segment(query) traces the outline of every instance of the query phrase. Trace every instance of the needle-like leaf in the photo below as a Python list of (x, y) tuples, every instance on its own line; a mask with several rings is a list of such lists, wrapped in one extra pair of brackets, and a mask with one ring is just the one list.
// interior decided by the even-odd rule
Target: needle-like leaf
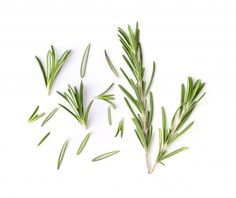
[(91, 44), (92, 43), (89, 43), (85, 50), (81, 63), (80, 72), (81, 79), (82, 78), (85, 76), (87, 67), (88, 60)]
[(40, 146), (47, 138), (50, 134), (50, 132), (48, 132), (40, 141), (37, 145), (38, 146)]
[(107, 112), (108, 116), (108, 121), (109, 125), (112, 125), (112, 122), (111, 109), (109, 105)]
[(68, 144), (68, 142), (70, 141), (66, 140), (63, 145), (60, 152), (58, 159), (57, 166), (57, 170), (59, 170), (63, 161), (64, 157)]
[(120, 152), (119, 150), (115, 150), (117, 151), (113, 151), (105, 153), (96, 157), (92, 160), (93, 162), (102, 160), (111, 156)]
[(54, 115), (58, 110), (59, 109), (57, 106), (56, 108), (52, 110), (44, 120), (41, 126), (41, 127), (45, 125)]
[(77, 155), (81, 154), (85, 147), (88, 141), (91, 134), (92, 133), (88, 133), (83, 140), (80, 145), (77, 152)]
[(110, 59), (105, 49), (104, 51), (106, 60), (111, 70), (116, 77), (119, 77), (118, 73)]

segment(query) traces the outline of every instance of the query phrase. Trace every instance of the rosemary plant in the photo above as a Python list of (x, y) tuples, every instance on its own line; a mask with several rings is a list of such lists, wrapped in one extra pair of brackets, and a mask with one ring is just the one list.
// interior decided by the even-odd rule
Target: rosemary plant
[(71, 108), (71, 110), (65, 106), (61, 104), (59, 104), (59, 105), (72, 115), (85, 129), (87, 127), (89, 112), (93, 102), (93, 100), (90, 102), (86, 109), (84, 107), (84, 88), (82, 80), (80, 85), (79, 92), (75, 86), (74, 89), (69, 85), (68, 86), (67, 94), (66, 92), (62, 93), (58, 91), (57, 93), (65, 99)]
[(60, 58), (57, 58), (55, 54), (55, 51), (53, 46), (51, 46), (51, 50), (48, 51), (47, 56), (46, 65), (46, 69), (43, 65), (40, 59), (36, 56), (35, 57), (39, 65), (42, 72), (45, 84), (46, 87), (48, 91), (48, 95), (50, 95), (50, 91), (54, 81), (62, 67), (67, 58), (71, 51), (72, 50), (67, 50), (62, 54)]
[[(134, 32), (129, 25), (127, 34), (122, 28), (118, 28), (118, 35), (123, 48), (124, 52), (123, 58), (131, 72), (133, 77), (130, 78), (128, 74), (121, 68), (122, 73), (133, 90), (133, 94), (121, 85), (118, 85), (125, 95), (124, 99), (133, 116), (132, 120), (135, 125), (135, 132), (145, 152), (147, 168), (148, 173), (150, 173), (149, 151), (152, 138), (153, 126), (152, 128), (153, 112), (153, 98), (152, 93), (150, 90), (155, 72), (155, 62), (153, 62), (153, 65), (151, 77), (148, 83), (146, 82), (145, 75), (145, 69), (143, 63), (143, 58), (141, 45), (139, 39), (140, 33), (137, 22), (136, 27)], [(132, 108), (135, 107), (135, 109)]]
[(177, 139), (190, 129), (194, 123), (193, 121), (186, 125), (186, 123), (188, 120), (199, 101), (204, 97), (205, 93), (201, 93), (205, 83), (202, 83), (201, 80), (197, 80), (195, 83), (192, 78), (193, 77), (189, 77), (187, 81), (187, 87), (183, 83), (181, 86), (181, 97), (180, 104), (173, 116), (170, 128), (167, 127), (166, 115), (164, 107), (161, 108), (162, 116), (162, 129), (159, 128), (159, 146), (158, 153), (155, 164), (154, 165), (151, 172), (153, 172), (155, 168), (158, 163), (163, 164), (163, 160), (164, 160), (185, 150), (187, 150), (187, 147), (182, 147), (171, 152), (169, 152), (169, 146)]

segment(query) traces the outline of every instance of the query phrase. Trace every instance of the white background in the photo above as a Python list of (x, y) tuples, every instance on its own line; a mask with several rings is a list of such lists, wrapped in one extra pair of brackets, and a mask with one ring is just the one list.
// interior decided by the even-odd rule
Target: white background
[[(121, 0), (117, 1), (45, 0), (36, 1), (30, 0), (0, 0), (0, 92), (0, 198), (83, 197), (101, 197), (105, 198), (136, 197), (179, 197), (183, 198), (208, 197), (236, 197), (235, 186), (236, 168), (235, 149), (236, 131), (235, 127), (236, 99), (236, 2), (232, 0), (178, 0), (153, 1)], [(134, 26), (136, 21), (139, 21), (146, 68), (150, 68), (153, 59), (157, 62), (157, 71), (153, 89), (155, 100), (155, 132), (160, 125), (160, 107), (165, 104), (169, 120), (179, 103), (180, 85), (190, 75), (206, 82), (206, 96), (194, 113), (195, 126), (173, 147), (189, 146), (190, 149), (166, 161), (166, 167), (159, 166), (153, 175), (147, 175), (143, 151), (133, 131), (133, 125), (130, 121), (128, 111), (122, 100), (122, 95), (116, 85), (113, 91), (116, 95), (117, 110), (113, 114), (113, 125), (109, 128), (106, 114), (107, 104), (96, 100), (91, 110), (88, 130), (84, 131), (76, 121), (61, 108), (55, 116), (45, 127), (40, 128), (41, 120), (32, 124), (27, 123), (28, 117), (36, 106), (40, 104), (40, 111), (50, 112), (59, 102), (65, 102), (56, 94), (57, 90), (65, 90), (68, 83), (79, 86), (80, 80), (79, 70), (81, 58), (86, 45), (91, 41), (92, 45), (86, 77), (84, 81), (87, 101), (113, 83), (126, 83), (120, 79), (116, 79), (108, 67), (104, 58), (103, 49), (107, 49), (116, 67), (125, 66), (121, 58), (122, 51), (117, 36), (117, 26), (125, 28), (128, 23)], [(47, 96), (40, 70), (34, 58), (35, 54), (44, 60), (51, 43), (55, 46), (57, 53), (61, 54), (65, 49), (72, 49), (72, 53), (54, 84), (51, 96)], [(61, 169), (57, 172), (56, 167), (57, 159), (61, 146), (68, 137), (70, 141)], [(106, 160), (95, 163), (91, 162), (92, 158), (99, 154), (120, 148), (120, 153)], [(85, 134), (92, 130), (91, 139), (81, 156), (76, 156), (76, 151)], [(114, 138), (118, 122), (121, 117), (125, 118), (125, 133), (123, 139)], [(35, 146), (48, 130), (52, 135), (39, 147)], [(152, 156), (153, 161), (157, 151), (157, 147), (154, 141)]]

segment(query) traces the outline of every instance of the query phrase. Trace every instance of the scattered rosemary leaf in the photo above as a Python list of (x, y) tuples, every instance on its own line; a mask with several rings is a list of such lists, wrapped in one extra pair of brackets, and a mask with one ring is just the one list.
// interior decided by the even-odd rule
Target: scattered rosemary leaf
[(121, 139), (123, 136), (124, 127), (123, 124), (123, 120), (122, 118), (119, 122), (117, 130), (115, 137), (117, 137), (120, 133)]
[(97, 161), (102, 160), (111, 156), (120, 152), (119, 150), (115, 150), (117, 151), (113, 151), (105, 153), (96, 157), (92, 160), (93, 162)]
[(113, 82), (106, 90), (97, 96), (96, 95), (95, 99), (99, 99), (104, 101), (110, 104), (114, 109), (116, 108), (114, 103), (113, 102), (114, 98), (115, 100), (114, 94), (108, 94), (108, 93), (112, 88), (114, 84)]
[(105, 49), (104, 51), (106, 60), (111, 70), (117, 78), (118, 77), (119, 77), (118, 73), (111, 61)]
[(48, 132), (40, 141), (37, 145), (38, 146), (40, 146), (47, 138), (50, 134), (50, 132)]
[(84, 77), (86, 72), (88, 60), (90, 50), (91, 44), (92, 43), (89, 43), (85, 50), (81, 63), (80, 74), (82, 79)]
[(91, 134), (92, 133), (88, 133), (83, 140), (80, 145), (77, 152), (77, 155), (81, 154), (81, 153), (84, 149), (88, 141)]
[(37, 114), (38, 110), (39, 110), (39, 106), (37, 106), (34, 111), (31, 115), (28, 120), (29, 123), (33, 122), (39, 119), (45, 115), (45, 113)]
[(108, 121), (109, 125), (112, 125), (112, 122), (111, 109), (109, 105), (108, 110)]
[(62, 163), (65, 153), (66, 150), (68, 145), (68, 140), (66, 140), (63, 145), (60, 152), (58, 159), (57, 168), (58, 171)]
[(56, 108), (52, 110), (44, 120), (41, 126), (42, 127), (43, 126), (52, 118), (59, 108), (57, 106)]

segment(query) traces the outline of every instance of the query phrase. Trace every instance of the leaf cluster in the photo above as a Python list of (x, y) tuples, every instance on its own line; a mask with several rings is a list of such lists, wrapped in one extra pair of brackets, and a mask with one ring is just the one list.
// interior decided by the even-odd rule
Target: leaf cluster
[(83, 83), (81, 80), (79, 91), (78, 91), (77, 87), (72, 88), (69, 84), (68, 87), (67, 92), (62, 93), (58, 91), (57, 93), (61, 96), (63, 97), (70, 107), (70, 109), (65, 106), (61, 104), (59, 104), (59, 105), (72, 115), (82, 126), (86, 128), (87, 127), (89, 112), (91, 107), (93, 103), (93, 99), (88, 105), (86, 109), (84, 106), (84, 88)]
[(113, 82), (106, 90), (97, 96), (96, 95), (95, 99), (99, 99), (104, 101), (110, 104), (114, 109), (116, 108), (114, 102), (113, 102), (115, 99), (114, 94), (110, 94), (108, 93), (112, 88), (114, 84)]
[(29, 123), (31, 123), (39, 119), (45, 115), (45, 113), (43, 113), (37, 114), (38, 110), (39, 110), (39, 106), (37, 106), (31, 115), (28, 120)]
[(36, 56), (35, 57), (40, 67), (44, 79), (45, 85), (48, 91), (48, 95), (50, 95), (50, 91), (54, 81), (62, 67), (67, 58), (71, 51), (72, 50), (66, 50), (58, 59), (56, 56), (55, 51), (53, 46), (50, 47), (52, 48), (48, 51), (46, 61), (46, 67), (44, 67), (40, 59)]

